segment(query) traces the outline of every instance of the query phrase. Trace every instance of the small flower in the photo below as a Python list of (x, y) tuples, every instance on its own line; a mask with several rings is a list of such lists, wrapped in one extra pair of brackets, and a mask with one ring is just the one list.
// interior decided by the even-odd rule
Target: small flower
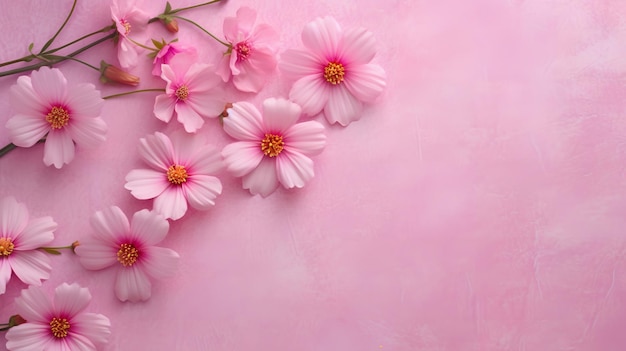
[(375, 41), (371, 32), (361, 28), (343, 31), (334, 18), (327, 17), (318, 19), (306, 25), (302, 33), (302, 40), (307, 50), (289, 50), (282, 54), (279, 67), (283, 74), (295, 81), (289, 95), (291, 100), (301, 105), (304, 113), (310, 116), (323, 112), (329, 123), (338, 123), (344, 126), (360, 118), (364, 102), (372, 101), (380, 95), (386, 84), (386, 75), (381, 67), (370, 63), (376, 52)]
[(224, 118), (224, 129), (231, 137), (240, 140), (225, 147), (222, 152), (228, 170), (238, 177), (243, 177), (243, 187), (250, 190), (251, 194), (259, 194), (264, 197), (270, 194), (281, 184), (286, 188), (303, 187), (314, 175), (313, 162), (308, 156), (319, 154), (325, 146), (324, 128), (320, 123), (313, 121), (296, 123), (301, 114), (301, 107), (287, 100), (270, 98), (263, 102), (263, 115), (250, 103), (246, 102), (234, 103), (232, 108), (228, 110), (228, 117)]
[(119, 300), (135, 302), (148, 300), (151, 295), (151, 283), (149, 278), (161, 279), (172, 277), (177, 272), (179, 255), (174, 250), (155, 246), (166, 238), (169, 228), (169, 222), (160, 215), (145, 209), (135, 213), (130, 223), (120, 208), (113, 206), (105, 210), (96, 212), (91, 219), (91, 224), (95, 232), (93, 237), (84, 239), (76, 249), (76, 253), (82, 265), (88, 270), (99, 270), (113, 266), (118, 269), (115, 285), (115, 294)]
[(5, 293), (6, 285), (11, 277), (12, 271), (23, 282), (30, 285), (41, 285), (41, 280), (49, 279), (51, 268), (49, 256), (37, 249), (50, 243), (54, 238), (53, 232), (58, 227), (51, 217), (43, 217), (29, 220), (28, 210), (24, 204), (18, 202), (12, 197), (0, 198), (0, 294)]
[(111, 6), (111, 16), (116, 26), (117, 32), (119, 33), (118, 48), (118, 59), (121, 66), (127, 69), (135, 66), (138, 61), (138, 55), (136, 49), (136, 45), (130, 40), (129, 35), (132, 33), (142, 32), (149, 20), (149, 16), (137, 7), (134, 0), (113, 0)]
[(160, 65), (162, 71), (161, 78), (167, 83), (165, 93), (155, 98), (154, 113), (157, 118), (167, 123), (175, 116), (179, 122), (183, 124), (186, 131), (190, 133), (195, 132), (204, 124), (204, 118), (219, 116), (223, 109), (224, 103), (220, 92), (217, 88), (221, 82), (218, 76), (214, 73), (212, 64), (190, 63), (188, 56), (179, 55), (169, 64)]
[(77, 283), (71, 284), (63, 283), (55, 289), (54, 299), (52, 303), (41, 288), (31, 286), (21, 292), (21, 296), (16, 298), (17, 312), (27, 321), (9, 329), (6, 335), (7, 342), (6, 347), (11, 351), (54, 350), (94, 350), (98, 347), (106, 344), (110, 336), (110, 322), (108, 318), (100, 314), (84, 312), (92, 298), (88, 289), (80, 287)]
[(278, 42), (278, 35), (273, 28), (265, 24), (254, 26), (256, 19), (256, 12), (248, 7), (242, 7), (237, 12), (235, 17), (228, 17), (224, 20), (223, 29), (226, 39), (230, 44), (230, 48), (222, 58), (218, 67), (218, 72), (226, 83), (232, 75), (234, 85), (239, 91), (250, 92), (258, 92), (265, 84), (270, 74), (276, 69), (276, 54)]
[(161, 76), (162, 72), (161, 67), (162, 64), (168, 64), (176, 55), (180, 53), (184, 53), (190, 55), (195, 59), (197, 56), (197, 52), (195, 48), (191, 47), (187, 47), (183, 46), (176, 42), (173, 42), (168, 44), (164, 44), (158, 43), (163, 46), (161, 46), (155, 56), (153, 62), (153, 67), (152, 74), (156, 76)]
[(117, 67), (107, 63), (105, 61), (101, 61), (101, 65), (100, 69), (101, 73), (100, 80), (103, 83), (113, 82), (125, 85), (136, 86), (140, 83), (140, 78), (129, 73)]
[(213, 175), (223, 167), (220, 154), (202, 140), (200, 135), (190, 135), (180, 132), (173, 135), (171, 139), (163, 133), (158, 132), (140, 140), (139, 153), (152, 169), (139, 169), (131, 170), (126, 177), (125, 188), (129, 190), (134, 197), (141, 200), (154, 199), (154, 209), (167, 218), (177, 220), (184, 216), (187, 210), (187, 204), (198, 210), (207, 210), (215, 204), (214, 200), (222, 192), (222, 185), (219, 179)]
[(45, 137), (44, 156), (43, 163), (60, 168), (74, 159), (75, 143), (80, 146), (93, 146), (105, 140), (107, 127), (103, 120), (99, 117), (104, 101), (100, 96), (100, 92), (91, 84), (69, 85), (60, 70), (43, 67), (37, 71), (33, 71), (30, 77), (26, 76), (19, 77), (16, 85), (12, 86), (10, 92), (11, 102), (16, 113), (6, 124), (11, 142), (20, 147), (31, 147)]

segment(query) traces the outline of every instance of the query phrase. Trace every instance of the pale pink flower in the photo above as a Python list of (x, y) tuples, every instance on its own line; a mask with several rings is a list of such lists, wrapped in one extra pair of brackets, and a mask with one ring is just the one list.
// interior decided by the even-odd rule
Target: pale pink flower
[(82, 146), (93, 146), (105, 140), (107, 126), (99, 116), (104, 102), (94, 85), (86, 83), (75, 85), (69, 85), (60, 70), (46, 67), (42, 67), (37, 71), (33, 71), (30, 77), (24, 76), (19, 77), (16, 84), (11, 87), (10, 94), (10, 100), (16, 113), (6, 124), (11, 142), (20, 147), (30, 147), (34, 145), (45, 136), (44, 156), (43, 163), (59, 168), (68, 163), (74, 158), (75, 144)]
[(277, 46), (279, 42), (277, 32), (270, 26), (266, 24), (261, 24), (254, 26), (256, 19), (256, 12), (248, 7), (242, 7), (237, 12), (235, 17), (229, 17), (225, 18), (223, 26), (224, 35), (231, 46), (220, 62), (218, 72), (226, 83), (232, 75), (234, 85), (239, 91), (250, 92), (259, 92), (275, 69), (277, 60), (276, 59)]
[(376, 53), (376, 45), (372, 33), (362, 28), (342, 30), (336, 20), (330, 17), (317, 19), (306, 25), (302, 33), (302, 40), (306, 50), (289, 50), (282, 54), (279, 66), (282, 73), (295, 82), (290, 91), (289, 97), (293, 101), (301, 105), (304, 113), (310, 116), (323, 112), (329, 123), (338, 123), (344, 126), (360, 118), (364, 102), (372, 101), (380, 95), (386, 84), (386, 75), (381, 67), (370, 63)]
[(185, 55), (178, 55), (168, 64), (161, 65), (162, 72), (161, 77), (166, 83), (165, 93), (155, 97), (154, 113), (157, 118), (167, 123), (175, 116), (179, 122), (183, 124), (186, 131), (190, 133), (196, 132), (204, 123), (204, 118), (216, 118), (223, 110), (225, 103), (220, 89), (221, 79), (215, 74), (213, 65), (198, 63), (190, 63), (191, 56)]
[(140, 139), (139, 153), (151, 169), (139, 169), (131, 170), (126, 177), (125, 188), (129, 190), (134, 197), (141, 200), (154, 199), (154, 209), (165, 217), (170, 219), (177, 220), (184, 216), (189, 205), (198, 210), (207, 210), (215, 204), (215, 200), (222, 190), (222, 185), (219, 179), (213, 175), (223, 168), (221, 156), (213, 147), (207, 145), (200, 135), (188, 135), (181, 132), (173, 134), (171, 139), (163, 133), (157, 132), (153, 135), (149, 135), (145, 138)]
[(163, 46), (156, 54), (153, 61), (153, 67), (152, 74), (156, 76), (161, 76), (162, 71), (160, 66), (163, 64), (167, 64), (171, 61), (173, 57), (181, 53), (185, 53), (197, 58), (197, 52), (195, 48), (183, 46), (176, 42), (172, 42)]
[(42, 217), (29, 220), (28, 210), (24, 204), (18, 202), (12, 197), (0, 198), (0, 294), (4, 294), (7, 284), (11, 277), (12, 272), (23, 282), (30, 285), (41, 285), (41, 280), (48, 279), (51, 271), (50, 259), (45, 253), (36, 249), (50, 243), (54, 238), (53, 231), (58, 227), (51, 217)]
[(71, 350), (94, 351), (107, 343), (110, 336), (110, 321), (105, 315), (86, 312), (85, 311), (91, 299), (89, 289), (80, 287), (77, 283), (71, 284), (63, 283), (55, 289), (54, 297), (51, 302), (42, 288), (32, 286), (22, 291), (20, 296), (15, 299), (16, 312), (27, 321), (9, 329), (6, 335), (7, 342), (6, 346), (9, 351), (57, 350)]
[(313, 121), (296, 123), (301, 115), (301, 108), (296, 104), (284, 99), (269, 98), (263, 102), (263, 115), (251, 103), (245, 102), (234, 103), (232, 108), (228, 109), (228, 117), (224, 118), (224, 130), (232, 137), (241, 141), (227, 145), (222, 152), (227, 168), (234, 176), (243, 177), (243, 187), (250, 190), (251, 194), (259, 194), (264, 197), (270, 194), (281, 184), (286, 188), (303, 187), (314, 175), (313, 161), (309, 157), (320, 153), (325, 145), (324, 127), (320, 123)]
[(151, 295), (151, 285), (150, 278), (163, 279), (174, 276), (178, 268), (179, 255), (171, 249), (155, 246), (166, 238), (169, 228), (169, 222), (160, 215), (145, 209), (135, 213), (130, 223), (120, 208), (113, 206), (105, 210), (96, 212), (91, 219), (91, 224), (94, 230), (93, 237), (83, 239), (75, 251), (82, 265), (88, 270), (98, 270), (114, 266), (118, 269), (115, 285), (115, 294), (119, 300), (135, 302), (148, 300)]
[(143, 32), (149, 20), (149, 16), (137, 7), (134, 0), (113, 0), (110, 7), (111, 11), (111, 16), (116, 26), (117, 32), (119, 33), (118, 42), (118, 59), (121, 66), (126, 69), (134, 67), (138, 61), (137, 46), (131, 41), (129, 36), (131, 32), (135, 34)]

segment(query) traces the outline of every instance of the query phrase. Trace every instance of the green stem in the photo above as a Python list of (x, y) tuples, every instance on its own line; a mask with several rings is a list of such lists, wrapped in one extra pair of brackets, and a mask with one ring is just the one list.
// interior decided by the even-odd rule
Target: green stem
[(25, 56), (24, 57), (1, 63), (0, 62), (0, 67), (2, 67), (17, 63), (24, 61), (27, 61), (32, 59), (35, 58), (35, 55), (31, 55), (33, 54)]
[(230, 48), (231, 46), (230, 44), (225, 42), (221, 40), (211, 33), (209, 32), (200, 25), (197, 23), (189, 19), (179, 16), (173, 16), (171, 17), (176, 18), (187, 22), (197, 27), (207, 34), (220, 43), (225, 46)]
[(180, 9), (175, 9), (169, 12), (169, 14), (174, 14), (183, 11), (211, 4), (222, 1), (220, 0), (215, 0), (204, 3), (187, 7), (179, 8)]
[(92, 36), (100, 33), (107, 32), (116, 28), (112, 25), (110, 25), (99, 30), (88, 34), (81, 37), (61, 46), (54, 49), (52, 49), (44, 53), (45, 54), (50, 54), (58, 51), (74, 44), (88, 38)]
[(70, 11), (60, 28), (57, 31), (50, 40), (48, 40), (44, 46), (42, 48), (39, 54), (41, 54), (45, 52), (45, 51), (54, 41), (64, 28), (68, 22), (74, 11), (78, 0), (74, 0)]
[(148, 92), (165, 92), (165, 89), (158, 89), (154, 88), (156, 89), (149, 89), (135, 90), (122, 93), (115, 94), (102, 97), (104, 99), (109, 99), (113, 98), (118, 97), (129, 95), (137, 93)]
[(97, 71), (100, 72), (100, 70), (99, 68), (88, 63), (84, 61), (77, 59), (73, 57), (66, 56), (62, 56), (54, 55), (53, 58), (63, 59), (64, 60), (69, 60), (74, 61), (80, 63)]
[(0, 150), (0, 157), (2, 157), (4, 156), (17, 147), (15, 144), (11, 143), (9, 143), (9, 144), (5, 146), (1, 149)]
[(155, 50), (155, 49), (142, 44), (134, 40), (129, 37), (126, 37), (127, 39), (137, 46), (138, 46), (145, 49), (152, 51), (154, 51), (158, 52), (158, 50)]

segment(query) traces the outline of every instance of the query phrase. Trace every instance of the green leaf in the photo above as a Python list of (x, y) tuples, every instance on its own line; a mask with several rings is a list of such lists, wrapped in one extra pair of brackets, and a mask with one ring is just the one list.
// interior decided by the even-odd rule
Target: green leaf
[(158, 41), (154, 39), (151, 39), (152, 42), (155, 47), (160, 50), (164, 45), (163, 44), (163, 43)]
[(61, 252), (57, 250), (50, 248), (41, 248), (41, 249), (50, 254), (57, 255), (61, 255)]
[(171, 4), (168, 2), (170, 1), (166, 2), (166, 5), (164, 13), (167, 14), (169, 14), (172, 8), (171, 9)]
[(32, 52), (32, 50), (34, 47), (34, 43), (30, 43), (28, 47), (29, 52)]

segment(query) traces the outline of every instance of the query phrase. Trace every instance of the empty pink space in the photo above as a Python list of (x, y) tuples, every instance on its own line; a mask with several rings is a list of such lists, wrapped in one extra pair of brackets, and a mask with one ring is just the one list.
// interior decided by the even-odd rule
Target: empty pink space
[[(371, 62), (385, 69), (387, 85), (381, 97), (366, 104), (358, 120), (345, 127), (330, 124), (322, 115), (312, 118), (325, 126), (326, 144), (322, 153), (313, 157), (315, 174), (302, 189), (279, 188), (265, 199), (242, 188), (242, 180), (223, 170), (216, 174), (223, 188), (213, 207), (203, 212), (190, 207), (182, 219), (170, 221), (168, 236), (159, 244), (180, 254), (178, 272), (171, 278), (152, 280), (151, 298), (144, 302), (120, 302), (114, 292), (116, 269), (87, 271), (71, 253), (50, 257), (52, 270), (42, 287), (50, 295), (64, 282), (88, 288), (93, 298), (87, 310), (110, 318), (111, 338), (103, 350), (322, 351), (626, 351), (626, 114), (626, 5), (623, 1), (491, 0), (466, 1), (282, 0), (229, 0), (180, 13), (223, 39), (223, 21), (245, 5), (257, 11), (257, 22), (269, 24), (279, 33), (278, 64), (285, 50), (303, 48), (301, 34), (305, 25), (319, 17), (333, 16), (342, 28), (365, 27), (375, 35), (377, 53)], [(130, 170), (147, 167), (138, 151), (139, 140), (158, 131), (169, 135), (183, 127), (177, 121), (166, 123), (154, 117), (155, 92), (106, 99), (101, 116), (108, 126), (106, 141), (92, 148), (77, 148), (73, 161), (59, 169), (43, 164), (43, 144), (16, 149), (0, 159), (0, 198), (12, 196), (26, 205), (32, 218), (51, 216), (58, 225), (52, 246), (60, 246), (92, 236), (91, 215), (116, 205), (130, 218), (137, 210), (152, 209), (152, 200), (136, 200), (124, 186)], [(30, 42), (37, 50), (55, 33), (71, 7), (72, 0), (3, 1), (0, 16), (0, 62), (27, 55)], [(165, 88), (165, 81), (152, 74), (152, 61), (140, 50), (138, 65), (128, 71), (142, 79), (138, 88), (100, 83), (98, 73), (74, 61), (58, 64), (69, 84), (92, 83), (104, 96), (136, 89)], [(179, 38), (179, 43), (196, 48), (199, 59), (215, 63), (225, 48), (188, 22), (179, 21), (179, 32), (173, 35), (157, 22), (148, 26), (143, 41)], [(56, 42), (65, 43), (111, 23), (109, 1), (78, 0), (75, 12)], [(267, 97), (288, 98), (291, 84), (275, 69), (259, 93), (238, 92), (230, 81), (224, 92), (231, 102), (248, 101), (259, 109)], [(18, 76), (0, 77), (0, 147), (10, 142), (5, 124), (15, 113), (8, 93)], [(219, 151), (234, 141), (216, 119), (207, 118), (197, 132)], [(27, 286), (13, 275), (0, 299), (0, 324), (16, 313), (15, 299)], [(77, 57), (98, 67), (101, 60), (117, 64), (117, 47), (109, 41)], [(145, 0), (140, 6), (151, 18), (162, 12), (166, 2)], [(198, 4), (193, 0), (169, 0), (174, 8)], [(5, 350), (5, 332), (0, 332), (0, 350)]]

